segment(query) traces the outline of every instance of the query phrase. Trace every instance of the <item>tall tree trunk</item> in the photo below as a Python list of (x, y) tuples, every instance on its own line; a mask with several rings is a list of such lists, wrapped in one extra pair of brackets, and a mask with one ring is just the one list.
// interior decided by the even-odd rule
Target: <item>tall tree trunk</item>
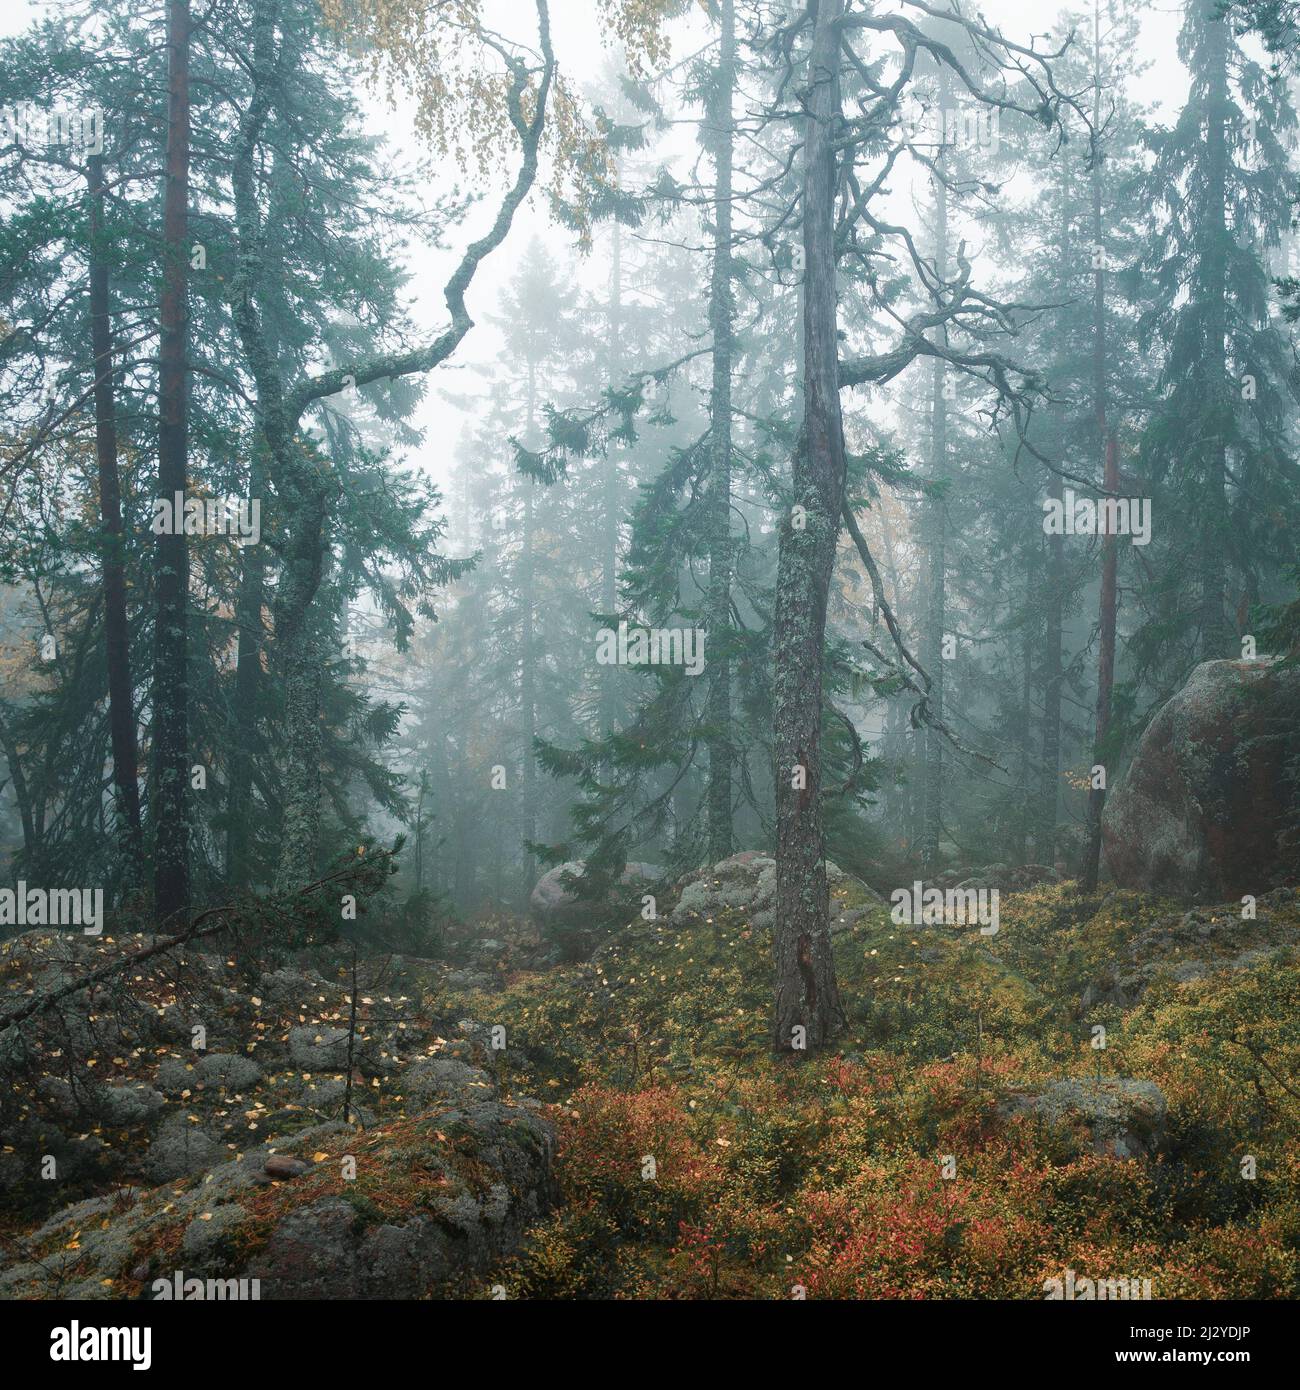
[[(1065, 574), (1064, 536), (1055, 534), (1048, 537), (1047, 578), (1043, 695), (1044, 703), (1042, 735), (1038, 824), (1035, 842), (1035, 854), (1038, 861), (1050, 866), (1055, 862), (1060, 763), (1060, 736), (1063, 680), (1063, 633)], [(1049, 495), (1058, 501), (1062, 500), (1063, 488), (1060, 474), (1052, 473), (1049, 484)]]
[(1030, 549), (1025, 573), (1024, 622), (1021, 634), (1020, 651), (1021, 681), (1017, 779), (1018, 801), (1015, 819), (1014, 860), (1022, 865), (1028, 858), (1029, 829), (1032, 801), (1030, 786), (1033, 674), (1033, 651), (1029, 619), (1034, 603), (1036, 585), (1033, 559), (1037, 547)]
[(449, 809), (453, 803), (448, 767), (447, 748), (448, 734), (444, 724), (430, 739), (430, 759), (431, 763), (430, 792), (433, 805), (437, 808), (430, 818), (434, 822), (430, 847), (428, 880), (433, 893), (441, 895), (446, 891), (448, 880), (443, 846), (447, 837), (439, 832), (448, 825)]
[[(617, 607), (617, 562), (620, 519), (618, 462), (614, 449), (610, 447), (603, 462), (602, 510), (601, 609), (607, 615), (615, 614)], [(618, 389), (623, 385), (621, 374), (622, 340), (621, 305), (622, 261), (620, 224), (615, 220), (612, 231), (612, 256), (608, 326), (608, 357), (611, 388)], [(613, 732), (617, 722), (616, 666), (601, 666), (601, 684), (598, 704), (602, 736)]]
[[(178, 516), (170, 534), (158, 536), (156, 546), (156, 608), (153, 689), (152, 772), (155, 916), (159, 923), (188, 912), (190, 901), (188, 804), (188, 688), (187, 651), (188, 545)], [(160, 404), (158, 493), (169, 501), (187, 488), (187, 308), (189, 160), (189, 0), (167, 0), (168, 106), (164, 208), (163, 285), (160, 309)]]
[[(1103, 764), (1102, 749), (1109, 729), (1116, 641), (1118, 538), (1112, 534), (1105, 537), (1103, 547), (1100, 608), (1099, 662), (1094, 751), (1094, 764)], [(1101, 822), (1106, 790), (1095, 786), (1090, 788), (1088, 807), (1089, 840), (1083, 878), (1084, 891), (1093, 892), (1098, 884), (1101, 846)], [(1116, 441), (1112, 433), (1106, 443), (1105, 487), (1108, 492), (1117, 492), (1119, 487)]]
[[(927, 598), (923, 663), (931, 679), (930, 706), (937, 720), (944, 716), (944, 636), (946, 621), (946, 564), (945, 503), (941, 496), (927, 501), (929, 544)], [(926, 726), (923, 792), (924, 815), (922, 832), (921, 859), (925, 874), (932, 875), (938, 870), (942, 827), (943, 735), (933, 724)], [(944, 395), (946, 364), (942, 358), (936, 358), (933, 365), (931, 412), (931, 476), (940, 482), (947, 473), (948, 431), (947, 402)], [(941, 280), (946, 276), (948, 221), (948, 190), (942, 178), (936, 176), (935, 234), (934, 255), (936, 271)], [(945, 71), (941, 80), (940, 107), (945, 108), (948, 88)]]
[(121, 821), (130, 878), (139, 881), (143, 868), (143, 842), (138, 778), (139, 756), (130, 659), (125, 570), (125, 548), (118, 464), (109, 272), (104, 223), (105, 192), (102, 155), (88, 158), (90, 210), (89, 303), (94, 377), (93, 390), (102, 541), (102, 582), (105, 604), (105, 633), (110, 739), (118, 814)]
[(709, 729), (707, 808), (710, 862), (728, 857), (733, 849), (730, 657), (732, 553), (731, 508), (733, 326), (732, 277), (732, 172), (733, 154), (732, 103), (735, 80), (734, 0), (721, 0), (721, 31), (714, 106), (710, 121), (715, 161), (714, 251), (710, 292), (710, 323), (712, 336), (711, 449), (708, 504), (709, 568), (707, 615), (709, 685), (705, 719)]
[(493, 798), (493, 820), (491, 873), (493, 886), (492, 899), (492, 912), (501, 912), (503, 903), (504, 831), (503, 798)]
[[(1047, 538), (1047, 553), (1042, 676), (1043, 702), (1035, 858), (1049, 867), (1055, 863), (1059, 796), (1061, 715), (1064, 677), (1063, 663), (1066, 571), (1064, 535), (1055, 533)], [(1060, 231), (1058, 249), (1058, 293), (1065, 303), (1073, 294), (1075, 252), (1072, 235), (1073, 183), (1068, 161), (1061, 163), (1060, 208)], [(1063, 481), (1059, 473), (1051, 472), (1048, 479), (1048, 495), (1058, 503), (1063, 501)]]
[(285, 692), (283, 786), (284, 815), (274, 889), (281, 894), (314, 877), (317, 858), (320, 813), (322, 732), (320, 722), (322, 655), (318, 639), (314, 601), (323, 575), (326, 546), (327, 495), (323, 486), (311, 484), (289, 495), (294, 521), (279, 584), (275, 614), (275, 640)]
[[(1205, 6), (1210, 66), (1206, 119), (1207, 163), (1205, 206), (1197, 228), (1203, 240), (1207, 309), (1204, 333), (1205, 386), (1224, 418), (1231, 409), (1226, 340), (1227, 250), (1230, 235), (1227, 223), (1227, 128), (1229, 117), (1228, 66), (1228, 30), (1217, 0), (1196, 0)], [(1222, 529), (1226, 514), (1227, 450), (1223, 428), (1207, 444), (1205, 492), (1202, 513), (1205, 525), (1199, 550), (1201, 660), (1236, 656), (1226, 613), (1225, 592), (1227, 547)]]
[[(910, 823), (911, 787), (900, 779), (900, 772), (908, 763), (909, 726), (905, 707), (901, 699), (896, 696), (887, 701), (881, 739), (886, 781), (882, 791), (882, 821), (888, 832), (895, 834), (900, 848), (909, 840)], [(893, 540), (893, 528), (886, 517), (881, 529), (881, 570), (888, 592), (897, 596), (901, 591)]]
[[(249, 886), (250, 868), (248, 854), (252, 821), (252, 767), (265, 639), (264, 624), (266, 549), (262, 544), (247, 546), (242, 552), (240, 584), (236, 602), (237, 656), (233, 699), (230, 770), (227, 805), (226, 877), (229, 888), (240, 889)], [(250, 479), (250, 499), (258, 499), (265, 489), (264, 445), (259, 441), (254, 450)]]
[[(478, 852), (477, 826), (486, 807), (481, 792), (476, 801), (467, 796), (463, 780), (458, 779), (455, 811), (455, 858), (452, 873), (453, 893), (456, 906), (465, 914), (476, 905), (472, 900), (477, 878)], [(455, 756), (446, 760), (451, 768), (468, 761), (470, 746), (469, 701), (464, 701), (459, 709), (454, 746)]]
[(21, 757), (19, 746), (6, 721), (4, 704), (0, 702), (0, 747), (4, 751), (22, 828), (25, 859), (29, 873), (38, 866), (38, 849), (41, 836), (33, 811), (32, 799)]
[[(521, 896), (525, 907), (537, 877), (535, 856), (526, 844), (537, 841), (537, 782), (534, 746), (537, 729), (536, 665), (534, 609), (535, 562), (534, 513), (535, 481), (525, 476), (523, 483), (525, 493), (520, 588), (522, 614), (521, 689), (521, 720), (524, 739), (523, 756), (522, 798), (524, 853), (524, 879)], [(530, 448), (534, 442), (536, 395), (536, 363), (531, 347), (528, 365), (527, 407), (525, 439)]]
[(252, 58), (256, 81), (253, 97), (240, 122), (240, 138), (232, 176), (241, 264), (233, 297), (234, 315), (250, 370), (257, 385), (260, 434), (289, 525), (274, 606), (274, 640), (284, 692), (281, 837), (272, 888), (283, 894), (314, 874), (317, 859), (321, 788), (320, 696), (322, 664), (315, 600), (324, 570), (331, 487), (307, 443), (296, 432), (308, 400), (286, 390), (272, 330), (259, 313), (255, 300), (266, 270), (261, 258), (262, 227), (252, 166), (253, 155), (276, 96), (273, 63), (280, 6), (271, 0), (254, 7)]
[(839, 27), (844, 0), (822, 0), (817, 4), (810, 57), (802, 203), (805, 264), (804, 323), (804, 420), (792, 467), (792, 500), (801, 510), (802, 525), (787, 516), (781, 526), (775, 611), (774, 714), (777, 760), (777, 871), (773, 1045), (779, 1052), (823, 1046), (844, 1024), (831, 947), (821, 799), (822, 680), (827, 603), (845, 488), (845, 461), (837, 353), (837, 320), (833, 234), (838, 165), (834, 145), (840, 122)]
[[(1103, 539), (1099, 621), (1099, 649), (1093, 765), (1102, 764), (1103, 748), (1108, 733), (1113, 685), (1117, 612), (1117, 537), (1109, 534)], [(1104, 455), (1104, 488), (1107, 493), (1118, 492), (1117, 444), (1108, 422), (1104, 257), (1097, 253), (1093, 297), (1093, 399), (1098, 451)], [(1101, 845), (1101, 822), (1106, 793), (1105, 787), (1090, 786), (1087, 812), (1088, 838), (1082, 877), (1083, 892), (1095, 892), (1099, 880)], [(1102, 247), (1102, 161), (1099, 149), (1094, 154), (1091, 171), (1092, 213), (1092, 237), (1095, 253)], [(1100, 2), (1094, 0), (1094, 50), (1093, 129), (1101, 131), (1102, 68), (1101, 63)]]

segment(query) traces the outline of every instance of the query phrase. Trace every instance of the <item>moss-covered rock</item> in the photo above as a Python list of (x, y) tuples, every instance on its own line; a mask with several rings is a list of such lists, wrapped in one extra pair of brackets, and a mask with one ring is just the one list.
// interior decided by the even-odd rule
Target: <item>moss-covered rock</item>
[(1117, 884), (1142, 891), (1202, 899), (1258, 896), (1300, 874), (1300, 792), (1293, 772), (1300, 754), (1300, 669), (1280, 669), (1271, 658), (1207, 662), (1197, 666), (1184, 686), (1159, 711), (1143, 735), (1130, 765), (1107, 798), (1102, 822), (1106, 861)]

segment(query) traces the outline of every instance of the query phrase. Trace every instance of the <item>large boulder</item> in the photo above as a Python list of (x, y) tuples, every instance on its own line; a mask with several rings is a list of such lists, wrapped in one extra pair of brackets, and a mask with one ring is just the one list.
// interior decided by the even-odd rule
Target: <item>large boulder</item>
[(207, 1170), (228, 1156), (226, 1150), (201, 1127), (196, 1117), (182, 1110), (169, 1115), (156, 1132), (140, 1165), (141, 1170), (147, 1179), (155, 1183), (164, 1183)]
[(1298, 865), (1294, 815), (1299, 808), (1294, 770), (1300, 753), (1300, 670), (1281, 670), (1268, 658), (1248, 661), (1212, 661), (1197, 666), (1185, 686), (1161, 708), (1141, 738), (1131, 765), (1107, 797), (1102, 828), (1107, 863), (1116, 882), (1123, 887), (1177, 896), (1217, 900), (1260, 894), (1295, 876)]
[[(413, 1299), (434, 1296), (462, 1296), (481, 1287), (474, 1278), (517, 1247), (524, 1234), (555, 1202), (554, 1164), (555, 1136), (550, 1123), (527, 1110), (489, 1101), (417, 1120), (405, 1142), (421, 1152), (407, 1181), (424, 1196), (399, 1212), (361, 1206), (344, 1192), (333, 1192), (305, 1205), (294, 1205), (270, 1233), (262, 1248), (237, 1275), (259, 1280), (263, 1299)], [(473, 1157), (461, 1171), (445, 1158), (447, 1132)]]
[[(776, 887), (776, 859), (759, 851), (743, 851), (710, 866), (704, 866), (683, 878), (680, 896), (670, 919), (677, 926), (697, 918), (707, 918), (730, 909), (748, 912), (759, 929), (770, 929), (773, 924)], [(833, 881), (840, 871), (834, 866), (828, 865), (828, 875)]]
[(998, 1108), (1004, 1120), (1027, 1114), (1053, 1127), (1074, 1131), (1092, 1152), (1122, 1159), (1151, 1157), (1164, 1143), (1168, 1108), (1165, 1096), (1152, 1081), (1110, 1076), (1093, 1079), (1070, 1078), (1053, 1081), (1037, 1093), (1013, 1093), (1004, 1099)]
[(1030, 891), (1038, 886), (1058, 884), (1062, 881), (1062, 874), (1056, 867), (1037, 864), (1010, 865), (999, 862), (983, 866), (957, 868), (937, 874), (929, 885), (943, 889), (995, 889), (1007, 895)]
[[(599, 905), (587, 903), (577, 897), (566, 885), (564, 881), (566, 875), (581, 879), (586, 871), (584, 861), (569, 861), (551, 869), (539, 879), (530, 896), (530, 908), (533, 916), (544, 925)], [(628, 863), (619, 881), (626, 885), (642, 880), (654, 880), (662, 876), (661, 867), (640, 863)]]
[[(777, 872), (776, 860), (764, 851), (741, 851), (712, 865), (703, 866), (682, 878), (680, 896), (671, 916), (672, 924), (680, 926), (693, 920), (708, 919), (719, 913), (734, 909), (748, 914), (752, 925), (759, 930), (770, 930), (774, 927)], [(832, 896), (851, 882), (860, 896), (871, 902), (881, 901), (875, 891), (847, 874), (831, 861), (826, 860), (826, 873)], [(844, 912), (832, 901), (831, 933), (850, 925), (864, 914), (864, 908)]]
[(626, 921), (626, 916), (615, 920), (615, 914), (631, 905), (639, 910), (640, 904), (634, 901), (634, 895), (645, 890), (664, 873), (659, 866), (641, 863), (627, 863), (619, 880), (625, 891), (612, 893), (605, 897), (580, 897), (563, 882), (566, 876), (585, 877), (586, 867), (584, 861), (569, 861), (548, 871), (537, 883), (530, 896), (530, 909), (541, 939), (531, 961), (532, 968), (545, 968), (589, 958), (612, 927)]
[(194, 1074), (205, 1084), (214, 1085), (233, 1091), (240, 1091), (256, 1086), (262, 1079), (264, 1074), (262, 1068), (250, 1058), (238, 1054), (210, 1053), (197, 1062)]
[[(258, 1280), (261, 1299), (336, 1299), (462, 1297), (485, 1293), (483, 1276), (516, 1248), (527, 1230), (557, 1202), (555, 1131), (538, 1102), (524, 1097), (497, 1101), (489, 1075), (450, 1057), (421, 1058), (405, 1069), (402, 1085), (411, 1105), (409, 1116), (363, 1129), (328, 1121), (231, 1153), (180, 1112), (165, 1121), (154, 1142), (145, 1174), (157, 1187), (117, 1187), (111, 1195), (69, 1204), (18, 1244), (0, 1246), (0, 1299), (146, 1299), (185, 1276), (227, 1281)], [(350, 1157), (355, 1179), (343, 1167)]]

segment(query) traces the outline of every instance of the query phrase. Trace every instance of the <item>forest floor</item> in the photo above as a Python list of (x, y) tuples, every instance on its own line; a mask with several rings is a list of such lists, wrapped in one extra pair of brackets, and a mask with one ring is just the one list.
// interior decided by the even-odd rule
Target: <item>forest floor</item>
[[(449, 989), (458, 972), (423, 962), (363, 966), (353, 1102), (363, 1105), (364, 1134), (338, 1120), (349, 981), (337, 970), (276, 970), (254, 985), (234, 979), (234, 961), (193, 956), (193, 977), (214, 977), (212, 1055), (193, 1066), (174, 986), (154, 975), (134, 988), (168, 1038), (135, 1024), (139, 1045), (76, 1060), (99, 1069), (99, 1120), (65, 1139), (94, 1145), (72, 1187), (83, 1200), (52, 1217), (37, 1185), (28, 1205), (13, 1201), (0, 1234), (0, 1296), (139, 1296), (151, 1276), (169, 1269), (255, 1270), (275, 1232), (309, 1205), (323, 1223), (346, 1200), (352, 1232), (424, 1229), (420, 1212), (445, 1225), (500, 1205), (468, 1265), (447, 1271), (444, 1250), (391, 1264), (409, 1283), (392, 1293), (518, 1298), (1042, 1298), (1051, 1279), (1150, 1280), (1152, 1297), (1294, 1297), (1300, 1287), (1300, 905), (1293, 890), (1276, 890), (1243, 922), (1240, 905), (1192, 909), (1122, 891), (1083, 897), (1068, 883), (1003, 897), (999, 932), (895, 925), (877, 898), (847, 877), (835, 888), (835, 958), (847, 1025), (834, 1050), (800, 1059), (771, 1055), (769, 938), (743, 908), (621, 926), (587, 963), (539, 971), (512, 968), (531, 929), (519, 920), (493, 920), (482, 931), (502, 943), (488, 989)], [(0, 974), (12, 999), (35, 986), (31, 954), (8, 942)], [(345, 1297), (384, 1291), (353, 1283), (295, 1285), (304, 1296)], [(52, 1062), (32, 1095), (68, 1101)], [(168, 1168), (182, 1134), (211, 1147)], [(144, 1142), (130, 1105), (158, 1107)], [(342, 1182), (335, 1159), (357, 1155), (359, 1181)], [(324, 1228), (295, 1236), (297, 1262)], [(368, 1279), (399, 1277), (376, 1255)], [(559, 1145), (553, 1173), (547, 1155), (550, 1123)]]
[(1003, 898), (1001, 931), (901, 926), (846, 879), (832, 904), (852, 924), (835, 933), (835, 960), (848, 1025), (834, 1052), (795, 1061), (770, 1054), (770, 939), (737, 910), (685, 925), (635, 923), (585, 967), (515, 980), (504, 992), (466, 1001), (474, 1016), (509, 1027), (510, 1084), (557, 1100), (563, 1204), (498, 1273), (518, 1297), (1044, 1297), (1045, 1280), (1150, 1278), (1154, 1297), (1295, 1297), (1300, 1246), (1300, 961), (1300, 910), (1292, 890), (1278, 890), (1245, 922), (1239, 905), (1192, 910), (1122, 891), (1081, 898), (1068, 883)]

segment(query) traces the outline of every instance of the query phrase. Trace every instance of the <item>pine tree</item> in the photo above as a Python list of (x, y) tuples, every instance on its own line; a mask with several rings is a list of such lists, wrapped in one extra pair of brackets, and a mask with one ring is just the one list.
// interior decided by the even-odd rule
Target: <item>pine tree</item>
[(1283, 92), (1241, 49), (1215, 0), (1188, 0), (1178, 49), (1192, 76), (1189, 97), (1173, 128), (1150, 136), (1155, 155), (1148, 191), (1160, 220), (1142, 265), (1152, 278), (1143, 326), (1149, 343), (1158, 335), (1168, 345), (1160, 380), (1162, 399), (1143, 432), (1140, 481), (1152, 491), (1157, 538), (1148, 557), (1154, 577), (1141, 591), (1142, 619), (1131, 643), (1141, 670), (1163, 693), (1198, 659), (1239, 656), (1244, 615), (1292, 552), (1291, 540), (1277, 519), (1295, 504), (1297, 476), (1286, 434), (1294, 403), (1289, 349), (1271, 308), (1266, 256), (1291, 218), (1287, 153), (1296, 120)]

